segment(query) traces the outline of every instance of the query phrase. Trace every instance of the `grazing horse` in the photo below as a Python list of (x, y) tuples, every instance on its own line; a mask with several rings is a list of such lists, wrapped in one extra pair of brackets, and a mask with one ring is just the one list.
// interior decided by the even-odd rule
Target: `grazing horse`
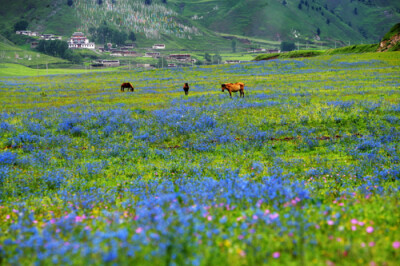
[(189, 86), (188, 83), (185, 83), (183, 87), (183, 89), (185, 93), (185, 95), (188, 95), (189, 90)]
[(229, 93), (231, 98), (232, 98), (232, 92), (235, 92), (240, 91), (240, 97), (243, 97), (244, 99), (244, 86), (245, 84), (241, 82), (236, 82), (238, 83), (226, 83), (221, 85), (222, 89), (222, 91), (223, 93), (225, 89), (227, 89)]
[(121, 86), (121, 91), (124, 91), (125, 88), (127, 88), (129, 92), (130, 91), (133, 92), (134, 90), (134, 88), (131, 83), (127, 82), (126, 83), (122, 83)]

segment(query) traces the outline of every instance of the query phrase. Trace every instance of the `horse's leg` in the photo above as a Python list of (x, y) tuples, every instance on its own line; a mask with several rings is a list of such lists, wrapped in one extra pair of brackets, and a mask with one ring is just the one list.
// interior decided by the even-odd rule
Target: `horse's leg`
[(228, 90), (229, 94), (230, 94), (230, 98), (232, 98), (232, 95), (231, 90)]
[(124, 89), (123, 86), (121, 86), (121, 90), (123, 93)]

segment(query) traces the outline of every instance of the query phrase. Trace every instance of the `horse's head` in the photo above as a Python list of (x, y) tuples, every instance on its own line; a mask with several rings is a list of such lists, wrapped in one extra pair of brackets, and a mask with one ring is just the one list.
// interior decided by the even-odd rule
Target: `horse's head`
[(222, 91), (223, 93), (226, 88), (226, 84), (221, 84)]

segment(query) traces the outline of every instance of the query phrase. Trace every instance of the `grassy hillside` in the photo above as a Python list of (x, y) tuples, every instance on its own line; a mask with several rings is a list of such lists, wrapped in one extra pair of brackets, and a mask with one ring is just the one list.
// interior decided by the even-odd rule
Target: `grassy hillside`
[(69, 61), (62, 59), (42, 54), (32, 51), (22, 49), (12, 44), (0, 41), (0, 63), (15, 63), (27, 66), (35, 66), (49, 64), (63, 63), (67, 63)]
[(7, 7), (0, 10), (0, 25), (3, 32), (11, 33), (16, 22), (22, 20), (30, 22), (28, 29), (48, 33), (55, 33), (68, 37), (75, 31), (80, 30), (89, 35), (89, 28), (99, 26), (105, 21), (110, 25), (126, 32), (133, 31), (138, 35), (137, 42), (139, 47), (145, 47), (161, 41), (176, 49), (197, 50), (231, 50), (231, 40), (221, 35), (238, 36), (237, 49), (244, 49), (256, 44), (261, 44), (267, 47), (272, 47), (249, 39), (252, 38), (277, 42), (284, 41), (294, 41), (305, 44), (309, 44), (322, 41), (330, 46), (367, 43), (376, 43), (391, 26), (400, 20), (400, 2), (396, 0), (360, 0), (356, 1), (340, 0), (224, 0), (168, 0), (166, 4), (159, 0), (153, 0), (151, 5), (145, 5), (142, 0), (103, 0), (100, 6), (97, 1), (74, 0), (70, 7), (65, 0), (14, 0), (16, 1), (0, 0), (0, 5)]
[(355, 45), (338, 48), (334, 49), (322, 50), (298, 50), (289, 52), (281, 53), (260, 54), (254, 58), (255, 61), (276, 59), (279, 58), (279, 59), (292, 58), (311, 57), (325, 55), (348, 54), (350, 54), (373, 53), (377, 51), (379, 44), (365, 44), (363, 45)]
[(271, 0), (261, 1), (257, 0), (219, 1), (215, 0), (203, 1), (186, 0), (188, 1), (173, 0), (169, 2), (173, 3), (183, 16), (196, 18), (198, 22), (213, 30), (222, 32), (247, 36), (255, 36), (272, 40), (291, 40), (310, 41), (316, 38), (318, 27), (320, 31), (320, 39), (356, 43), (375, 42), (382, 37), (383, 33), (388, 31), (393, 24), (400, 20), (400, 2), (395, 0), (385, 1), (357, 1), (337, 0), (319, 0), (279, 1)]

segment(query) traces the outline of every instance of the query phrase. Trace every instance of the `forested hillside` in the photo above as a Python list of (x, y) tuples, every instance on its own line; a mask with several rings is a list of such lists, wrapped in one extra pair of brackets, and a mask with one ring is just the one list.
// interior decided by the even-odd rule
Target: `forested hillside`
[(194, 0), (32, 0), (18, 0), (12, 1), (0, 0), (0, 5), (7, 8), (0, 9), (0, 23), (2, 34), (6, 36), (14, 31), (13, 26), (19, 21), (24, 20), (29, 23), (28, 29), (68, 36), (79, 29), (93, 38), (99, 38), (99, 28), (106, 26), (127, 35), (134, 33), (139, 43), (151, 40), (169, 41), (177, 45), (194, 48), (198, 45), (207, 45), (211, 42), (218, 46), (230, 46), (229, 41), (223, 41), (220, 33), (231, 35), (239, 39), (253, 37), (273, 41), (288, 41), (304, 43), (322, 41), (333, 46), (337, 43), (341, 45), (348, 44), (377, 43), (392, 26), (400, 21), (400, 1), (394, 0), (209, 0), (200, 1)]

